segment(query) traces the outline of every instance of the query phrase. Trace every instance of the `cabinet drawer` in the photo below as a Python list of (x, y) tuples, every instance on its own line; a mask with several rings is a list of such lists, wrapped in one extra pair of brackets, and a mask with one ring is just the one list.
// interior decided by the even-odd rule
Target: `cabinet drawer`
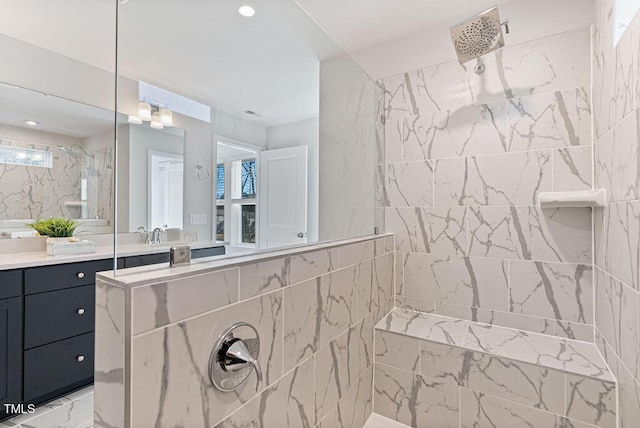
[(33, 401), (84, 381), (91, 382), (94, 369), (94, 333), (86, 334), (29, 350), (24, 352), (24, 402)]
[(25, 331), (24, 341), (26, 349), (32, 348), (81, 334), (93, 331), (95, 324), (95, 285), (89, 285), (80, 287), (25, 296)]
[(62, 289), (79, 286), (93, 284), (95, 283), (95, 277), (97, 272), (111, 270), (113, 269), (113, 259), (57, 265), (32, 268), (25, 270), (25, 294), (31, 294)]
[(125, 268), (130, 268), (149, 265), (163, 263), (168, 263), (170, 259), (170, 255), (167, 251), (165, 253), (126, 257), (125, 260)]

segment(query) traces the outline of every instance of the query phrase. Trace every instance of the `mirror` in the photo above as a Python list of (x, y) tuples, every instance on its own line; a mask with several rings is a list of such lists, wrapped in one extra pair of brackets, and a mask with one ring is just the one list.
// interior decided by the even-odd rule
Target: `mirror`
[(62, 217), (79, 220), (78, 234), (112, 233), (113, 224), (113, 113), (108, 111), (41, 93), (0, 83), (0, 235), (13, 238), (33, 236), (34, 231), (26, 227), (27, 223), (52, 217)]
[[(76, 220), (79, 224), (76, 235), (113, 233), (114, 167), (114, 112), (35, 91), (0, 83), (0, 234), (5, 238), (21, 238), (34, 236), (34, 231), (25, 225), (39, 219), (62, 217)], [(128, 124), (126, 116), (119, 115), (118, 185), (122, 192), (118, 209), (120, 217), (119, 232), (135, 231), (139, 226), (151, 231), (155, 227), (182, 229), (183, 225), (182, 210), (184, 131), (177, 128), (153, 129), (148, 126), (135, 126)]]
[[(181, 232), (164, 240), (220, 245), (223, 241), (226, 252), (259, 250), (371, 234), (384, 216), (383, 197), (374, 185), (383, 149), (376, 141), (376, 84), (327, 36), (294, 0), (257, 1), (253, 17), (240, 15), (237, 3), (222, 1), (132, 0), (2, 0), (0, 48), (6, 66), (0, 67), (0, 82), (8, 83), (0, 97), (3, 129), (20, 129), (23, 135), (5, 132), (0, 136), (9, 148), (21, 142), (25, 159), (4, 165), (0, 193), (0, 233), (18, 225), (8, 236), (21, 236), (25, 221), (57, 214), (82, 221), (81, 233), (110, 233), (133, 234), (118, 242), (145, 242), (135, 231), (161, 228)], [(8, 92), (22, 93), (24, 109)], [(27, 156), (31, 162), (51, 162), (51, 166), (25, 164)], [(38, 140), (34, 133), (57, 135)], [(17, 158), (17, 154), (8, 149), (3, 156)], [(35, 126), (25, 124), (25, 119), (40, 122)], [(118, 149), (113, 149), (117, 131)]]
[(183, 229), (184, 140), (184, 131), (173, 127), (157, 130), (149, 126), (128, 124), (124, 116), (119, 119), (118, 146), (118, 172), (117, 176), (118, 194), (118, 233), (135, 232), (142, 228), (148, 231), (158, 228)]

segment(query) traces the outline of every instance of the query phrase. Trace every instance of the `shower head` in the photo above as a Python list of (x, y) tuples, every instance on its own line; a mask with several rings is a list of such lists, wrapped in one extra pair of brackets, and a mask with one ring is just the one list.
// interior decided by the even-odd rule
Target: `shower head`
[(450, 31), (460, 64), (463, 64), (500, 48), (504, 46), (504, 38), (502, 30), (502, 25), (497, 7), (492, 8), (450, 28)]

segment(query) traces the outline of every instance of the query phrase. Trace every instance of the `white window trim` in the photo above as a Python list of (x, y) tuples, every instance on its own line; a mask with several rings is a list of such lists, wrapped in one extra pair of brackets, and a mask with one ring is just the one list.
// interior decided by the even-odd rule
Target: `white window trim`
[[(238, 156), (225, 160), (224, 164), (225, 174), (225, 200), (220, 200), (214, 199), (215, 203), (213, 208), (214, 216), (215, 217), (217, 206), (223, 205), (225, 222), (224, 227), (224, 242), (233, 246), (247, 248), (259, 248), (260, 238), (259, 218), (260, 194), (260, 185), (256, 190), (257, 194), (257, 198), (253, 199), (231, 199), (231, 181), (229, 178), (232, 162), (236, 160), (247, 160), (255, 157), (256, 163), (256, 177), (259, 178), (260, 174), (260, 153), (264, 148), (255, 145), (221, 136), (214, 135), (213, 143), (215, 147), (214, 154), (214, 165), (218, 165), (217, 152), (217, 144), (220, 143), (238, 147), (247, 150), (247, 155)], [(241, 230), (234, 230), (233, 221), (229, 221), (233, 216), (232, 210), (234, 206), (239, 206), (242, 205), (256, 205), (256, 244), (250, 244), (241, 242)], [(212, 235), (215, 239), (216, 233), (216, 223), (214, 220), (212, 227)], [(215, 180), (213, 180), (213, 190), (215, 198), (217, 188)]]

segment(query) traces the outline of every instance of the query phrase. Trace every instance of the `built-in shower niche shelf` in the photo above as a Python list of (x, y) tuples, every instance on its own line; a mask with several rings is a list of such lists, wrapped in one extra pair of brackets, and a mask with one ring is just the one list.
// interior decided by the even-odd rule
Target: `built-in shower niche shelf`
[(580, 207), (604, 207), (606, 203), (606, 189), (596, 189), (594, 190), (575, 191), (555, 192), (542, 192), (538, 194), (539, 204), (541, 208)]

